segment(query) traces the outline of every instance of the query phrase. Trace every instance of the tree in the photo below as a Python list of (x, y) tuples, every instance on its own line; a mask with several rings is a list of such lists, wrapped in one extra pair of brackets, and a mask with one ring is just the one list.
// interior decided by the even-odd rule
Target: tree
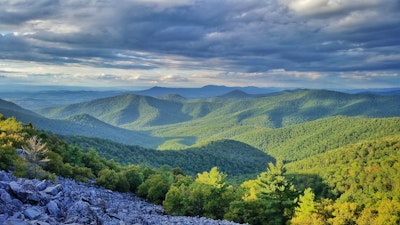
[(173, 185), (169, 190), (166, 195), (164, 202), (163, 200), (163, 205), (167, 213), (172, 215), (179, 216), (189, 216), (188, 210), (187, 209), (189, 192), (188, 188), (185, 184), (181, 184), (180, 186)]
[(324, 224), (324, 221), (323, 221), (321, 216), (317, 213), (317, 205), (314, 201), (315, 195), (312, 191), (311, 188), (307, 188), (304, 192), (304, 194), (299, 196), (299, 202), (298, 207), (295, 208), (295, 215), (291, 220), (291, 224), (294, 225), (320, 225)]
[(257, 183), (260, 189), (260, 193), (258, 195), (259, 198), (264, 201), (267, 205), (265, 213), (267, 214), (271, 221), (267, 224), (278, 224), (276, 225), (284, 224), (292, 217), (294, 208), (296, 206), (297, 202), (298, 193), (295, 188), (292, 182), (285, 177), (284, 175), (286, 171), (284, 165), (282, 161), (277, 161), (276, 166), (269, 162), (269, 167), (267, 171), (260, 174), (257, 180)]
[(149, 176), (143, 183), (139, 185), (137, 190), (137, 194), (142, 197), (145, 197), (155, 204), (161, 204), (164, 200), (167, 193), (171, 186), (174, 181), (174, 177), (172, 173), (170, 172), (160, 172)]
[(37, 178), (37, 167), (40, 167), (40, 164), (44, 164), (50, 161), (51, 160), (44, 155), (49, 151), (46, 146), (46, 143), (42, 144), (41, 139), (36, 136), (34, 136), (27, 140), (26, 145), (23, 145), (22, 148), (25, 155), (25, 159), (32, 165), (34, 172), (34, 178)]
[(204, 172), (198, 175), (196, 182), (210, 185), (217, 188), (224, 188), (226, 185), (225, 181), (227, 176), (226, 174), (222, 173), (220, 173), (217, 167), (213, 167), (210, 171), (211, 172)]
[(299, 218), (302, 218), (310, 216), (311, 214), (315, 212), (315, 203), (314, 201), (315, 195), (312, 191), (311, 188), (307, 188), (304, 192), (304, 194), (299, 196), (299, 203), (298, 207), (295, 208), (295, 216)]
[(123, 171), (127, 180), (129, 184), (129, 188), (131, 192), (135, 193), (139, 185), (143, 182), (144, 178), (144, 176), (140, 170), (140, 168), (139, 167), (130, 165)]
[(356, 203), (351, 202), (347, 202), (339, 203), (341, 202), (336, 202), (334, 206), (334, 211), (332, 212), (333, 218), (328, 219), (328, 222), (333, 225), (351, 225), (356, 224), (356, 221), (358, 212), (358, 208), (356, 204)]
[(96, 184), (100, 185), (106, 188), (111, 190), (115, 190), (116, 189), (119, 178), (116, 172), (107, 168), (103, 169), (99, 172), (98, 177), (96, 181)]
[(167, 212), (175, 215), (198, 216), (203, 216), (216, 219), (222, 219), (227, 211), (230, 203), (233, 199), (233, 188), (225, 183), (226, 175), (219, 172), (218, 168), (214, 167), (208, 172), (199, 173), (196, 180), (194, 182), (190, 179), (183, 177), (177, 180), (175, 184), (170, 189), (166, 195), (166, 199), (163, 203)]

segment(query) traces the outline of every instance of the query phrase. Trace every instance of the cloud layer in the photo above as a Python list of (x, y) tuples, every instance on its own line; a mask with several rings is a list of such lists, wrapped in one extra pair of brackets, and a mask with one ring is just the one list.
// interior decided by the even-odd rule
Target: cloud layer
[(398, 15), (400, 4), (398, 0), (280, 0), (264, 1), (250, 0), (246, 1), (226, 0), (217, 1), (205, 0), (173, 0), (169, 1), (153, 0), (122, 0), (117, 2), (109, 0), (78, 1), (44, 0), (0, 0), (0, 79), (10, 78), (10, 81), (46, 83), (46, 77), (48, 83), (67, 82), (73, 85), (85, 84), (93, 86), (132, 85), (199, 86), (207, 84), (318, 87), (373, 87), (400, 86), (400, 19)]

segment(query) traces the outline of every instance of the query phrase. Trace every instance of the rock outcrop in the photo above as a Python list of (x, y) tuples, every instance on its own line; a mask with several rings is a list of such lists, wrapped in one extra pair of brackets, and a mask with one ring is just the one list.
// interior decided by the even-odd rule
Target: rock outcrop
[(58, 178), (57, 182), (32, 180), (21, 178), (17, 178), (6, 172), (0, 170), (0, 224), (9, 225), (26, 225), (33, 224), (37, 225), (70, 224), (103, 224), (105, 225), (122, 224), (208, 224), (212, 225), (216, 224), (225, 225), (236, 224), (231, 222), (225, 221), (213, 220), (205, 218), (173, 216), (165, 215), (163, 208), (160, 206), (151, 204), (137, 197), (133, 194), (125, 193), (113, 192), (97, 186), (83, 183), (78, 183), (70, 179)]

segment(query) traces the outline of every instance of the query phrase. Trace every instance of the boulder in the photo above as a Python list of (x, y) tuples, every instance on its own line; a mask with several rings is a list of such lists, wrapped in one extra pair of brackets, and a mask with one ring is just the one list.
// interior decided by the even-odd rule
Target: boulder
[(30, 207), (26, 209), (25, 209), (23, 213), (23, 215), (27, 218), (31, 220), (33, 219), (37, 219), (42, 213), (42, 211), (40, 207)]
[(97, 186), (76, 182), (70, 179), (58, 178), (58, 184), (56, 185), (50, 181), (42, 181), (17, 178), (8, 173), (0, 171), (0, 188), (0, 224), (13, 225), (18, 225), (33, 224), (37, 225), (60, 224), (108, 224), (112, 225), (131, 224), (190, 224), (231, 225), (236, 223), (225, 221), (218, 221), (202, 218), (167, 216), (164, 211), (161, 206), (151, 204), (139, 198), (133, 194), (113, 192)]
[(24, 219), (14, 218), (8, 218), (7, 220), (2, 223), (5, 225), (30, 225), (30, 223), (26, 221), (22, 220)]
[(48, 211), (50, 216), (53, 216), (57, 218), (61, 216), (62, 214), (62, 213), (59, 207), (57, 202), (55, 201), (50, 201), (47, 205), (46, 207)]
[(97, 224), (98, 219), (90, 207), (90, 205), (86, 202), (79, 200), (73, 206), (68, 209), (66, 217), (66, 223), (91, 224)]
[(39, 182), (34, 186), (36, 186), (36, 190), (38, 191), (42, 191), (46, 189), (49, 185), (50, 183), (52, 183), (47, 180), (44, 180)]
[(55, 196), (62, 190), (62, 186), (59, 184), (55, 186), (53, 186), (47, 187), (44, 191), (45, 193)]

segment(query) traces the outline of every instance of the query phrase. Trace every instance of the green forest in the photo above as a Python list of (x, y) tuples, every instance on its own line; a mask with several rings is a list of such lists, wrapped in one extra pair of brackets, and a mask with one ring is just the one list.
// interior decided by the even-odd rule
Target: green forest
[[(284, 149), (287, 160), (295, 160), (321, 152), (321, 146), (316, 146), (304, 155), (297, 158), (291, 158), (291, 146), (301, 144), (288, 142), (296, 134), (302, 135), (304, 139), (303, 145), (325, 145), (329, 148), (330, 143), (323, 143), (318, 141), (326, 133), (333, 133), (339, 129), (346, 129), (346, 133), (341, 136), (337, 134), (337, 139), (331, 143), (347, 144), (350, 135), (358, 135), (361, 140), (365, 129), (363, 119), (372, 118), (400, 117), (400, 97), (395, 95), (352, 94), (323, 90), (304, 90), (300, 89), (261, 95), (246, 95), (242, 97), (232, 94), (219, 97), (188, 99), (182, 97), (170, 96), (153, 97), (130, 94), (121, 95), (84, 102), (35, 110), (36, 115), (44, 118), (34, 117), (17, 113), (9, 113), (9, 117), (18, 114), (17, 119), (22, 118), (25, 123), (32, 122), (42, 129), (61, 134), (68, 134), (110, 139), (116, 142), (132, 145), (138, 145), (149, 148), (163, 150), (176, 150), (183, 149), (214, 140), (231, 139), (243, 142), (274, 156)], [(268, 138), (272, 136), (276, 139), (282, 137), (287, 145), (269, 146), (268, 141), (277, 142)], [(307, 143), (309, 130), (318, 129), (319, 133)], [(365, 125), (375, 130), (380, 128), (371, 120)], [(306, 131), (301, 131), (304, 123), (320, 120), (320, 124), (312, 123), (305, 127)], [(349, 120), (354, 126), (348, 125), (346, 117), (356, 118), (359, 122)], [(341, 125), (336, 119), (331, 117), (343, 117)]]
[[(173, 215), (200, 216), (252, 224), (327, 224), (331, 225), (348, 224), (400, 224), (400, 181), (399, 177), (400, 129), (398, 118), (379, 119), (336, 117), (295, 125), (290, 129), (280, 128), (275, 130), (276, 136), (266, 133), (258, 143), (264, 142), (277, 147), (285, 144), (290, 139), (294, 149), (292, 157), (283, 151), (259, 151), (247, 143), (239, 143), (239, 136), (233, 140), (206, 141), (194, 146), (188, 150), (171, 151), (151, 150), (139, 147), (125, 146), (125, 151), (142, 152), (143, 157), (131, 162), (112, 159), (104, 151), (98, 151), (90, 141), (105, 145), (104, 149), (114, 149), (113, 145), (107, 146), (108, 141), (88, 140), (86, 147), (77, 142), (85, 143), (84, 137), (75, 138), (71, 145), (51, 133), (36, 129), (34, 124), (23, 123), (12, 117), (6, 118), (0, 114), (0, 169), (13, 172), (16, 176), (40, 179), (57, 179), (56, 176), (68, 177), (85, 182), (94, 180), (97, 184), (112, 190), (124, 192), (132, 192), (154, 203), (163, 205), (167, 213)], [(205, 163), (210, 158), (202, 158), (197, 152), (209, 151), (203, 157), (220, 158), (219, 167), (213, 166), (214, 162), (206, 166), (190, 170), (178, 162), (192, 159), (191, 163)], [(233, 168), (250, 164), (258, 157), (265, 157), (255, 166), (250, 168), (247, 173), (257, 173), (243, 180), (243, 174)], [(154, 165), (144, 159), (147, 151), (156, 158)], [(162, 162), (163, 157), (170, 160), (177, 159), (176, 164)], [(308, 141), (320, 147), (311, 147), (307, 152)], [(235, 166), (231, 168), (224, 164), (229, 164), (229, 160), (233, 160)], [(229, 154), (237, 160), (222, 157)], [(242, 177), (240, 182), (229, 177)], [(213, 149), (216, 155), (208, 156)], [(349, 140), (342, 140), (341, 136), (346, 136)], [(261, 132), (256, 130), (248, 132)]]

